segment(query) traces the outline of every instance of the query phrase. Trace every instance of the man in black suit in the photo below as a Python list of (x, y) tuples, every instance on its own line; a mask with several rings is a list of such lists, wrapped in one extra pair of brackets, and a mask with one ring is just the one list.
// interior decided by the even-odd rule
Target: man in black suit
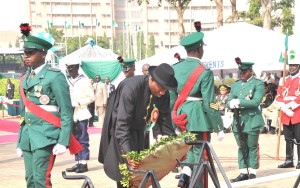
[(108, 95), (107, 93), (108, 99), (111, 95), (111, 94), (115, 92), (115, 87), (112, 83), (111, 85), (110, 79), (111, 78), (107, 77), (105, 79), (105, 86), (106, 84)]
[(168, 90), (175, 90), (177, 87), (177, 82), (175, 78), (173, 69), (169, 64), (164, 63), (158, 66), (149, 66), (149, 76), (136, 76), (124, 79), (118, 86), (115, 93), (111, 97), (109, 101), (104, 121), (99, 151), (98, 161), (104, 165), (104, 169), (107, 176), (117, 182), (117, 187), (119, 188), (124, 187), (119, 183), (122, 178), (118, 167), (119, 163), (125, 163), (127, 160), (121, 157), (122, 154), (126, 154), (131, 151), (135, 151), (139, 152), (149, 147), (148, 139), (146, 137), (145, 131), (152, 119), (150, 117), (155, 107), (159, 114), (157, 120), (157, 124), (161, 127), (162, 135), (171, 135), (175, 134), (174, 130), (171, 123), (170, 107), (170, 99)]
[(6, 97), (9, 99), (13, 99), (14, 97), (14, 87), (15, 87), (13, 83), (12, 83), (10, 79), (7, 79), (6, 93)]

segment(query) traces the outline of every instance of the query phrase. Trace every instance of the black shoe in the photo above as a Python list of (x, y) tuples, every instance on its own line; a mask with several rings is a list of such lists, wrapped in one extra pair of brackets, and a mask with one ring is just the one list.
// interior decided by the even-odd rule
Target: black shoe
[(251, 173), (250, 172), (249, 179), (255, 179), (256, 177), (256, 175)]
[(242, 181), (250, 179), (249, 178), (248, 174), (244, 174), (242, 173), (234, 179), (229, 180), (231, 181), (231, 183)]
[(190, 181), (190, 176), (186, 175), (188, 174), (181, 173), (180, 176), (179, 181), (177, 187), (184, 188), (188, 188)]
[(294, 167), (293, 161), (289, 160), (288, 160), (283, 163), (284, 164), (278, 165), (278, 168), (290, 168)]
[(266, 134), (267, 133), (267, 129), (268, 128), (264, 127), (260, 130), (260, 134)]
[(67, 168), (66, 171), (69, 172), (74, 172), (78, 169), (79, 165), (80, 164), (76, 164), (76, 165), (70, 168)]
[(270, 128), (269, 131), (269, 133), (273, 135), (276, 134), (275, 128)]
[(83, 173), (88, 171), (88, 167), (87, 164), (79, 164), (79, 166), (77, 170), (76, 169), (76, 173)]
[(224, 128), (223, 132), (224, 130), (224, 133), (230, 133), (231, 131), (231, 129), (230, 128), (226, 129), (228, 128)]
[(299, 160), (296, 166), (296, 169), (300, 169), (300, 162)]
[(90, 127), (96, 127), (92, 124), (90, 125), (88, 126)]

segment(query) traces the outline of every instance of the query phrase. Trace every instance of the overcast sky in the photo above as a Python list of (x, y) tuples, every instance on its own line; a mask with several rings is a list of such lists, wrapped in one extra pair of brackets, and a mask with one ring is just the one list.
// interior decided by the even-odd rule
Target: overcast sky
[(26, 8), (25, 3), (28, 3), (28, 0), (4, 0), (6, 1), (1, 1), (0, 12), (1, 23), (0, 26), (0, 30), (13, 31), (18, 31), (20, 23), (24, 22), (28, 22), (28, 20), (26, 14)]

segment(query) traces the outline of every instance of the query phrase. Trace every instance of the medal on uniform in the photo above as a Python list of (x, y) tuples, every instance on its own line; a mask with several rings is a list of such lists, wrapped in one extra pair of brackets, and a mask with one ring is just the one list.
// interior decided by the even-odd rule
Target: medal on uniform
[(40, 103), (43, 105), (45, 105), (49, 103), (50, 101), (50, 100), (49, 96), (45, 95), (41, 95), (39, 99)]
[(157, 120), (159, 116), (159, 112), (158, 108), (155, 107), (155, 103), (154, 106), (154, 107), (151, 113), (150, 122), (148, 125), (148, 128), (147, 126), (146, 131), (149, 131), (154, 127)]
[(39, 98), (40, 96), (41, 98), (42, 92), (42, 86), (36, 86), (38, 85), (34, 86), (34, 96)]

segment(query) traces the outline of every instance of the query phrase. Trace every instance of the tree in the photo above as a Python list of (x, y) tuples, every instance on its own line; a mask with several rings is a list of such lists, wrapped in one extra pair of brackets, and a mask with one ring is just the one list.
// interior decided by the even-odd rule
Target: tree
[(9, 44), (9, 48), (12, 48), (12, 45), (10, 41)]
[(237, 21), (238, 14), (236, 8), (236, 0), (230, 0), (232, 8), (231, 23), (236, 23)]
[(271, 30), (269, 29), (273, 28), (271, 26), (271, 14), (272, 8), (271, 4), (272, 6), (271, 0), (261, 0), (262, 10), (263, 27), (263, 28)]
[(137, 37), (136, 39), (137, 43), (137, 48), (136, 59), (141, 60), (141, 32), (137, 32), (136, 38)]
[(20, 42), (18, 37), (15, 42), (15, 47), (18, 48), (20, 47)]
[(219, 27), (223, 26), (223, 0), (215, 0), (217, 12), (217, 27)]
[(46, 29), (46, 32), (50, 33), (54, 39), (56, 43), (60, 43), (64, 42), (64, 34), (63, 30), (58, 30), (54, 27), (53, 27)]
[(289, 34), (293, 34), (294, 16), (291, 9), (294, 7), (294, 0), (281, 0), (280, 2), (276, 3), (273, 4), (275, 15), (275, 19), (271, 21), (273, 25), (281, 26), (281, 30), (284, 34), (288, 29)]
[[(184, 26), (183, 17), (184, 12), (188, 6), (191, 1), (192, 0), (164, 0), (169, 3), (173, 9), (177, 12), (178, 18), (179, 35), (179, 39), (182, 39), (185, 35), (185, 30)], [(149, 0), (136, 0), (137, 1), (139, 5), (141, 5), (143, 1), (146, 1), (144, 2), (149, 3)], [(159, 7), (161, 4), (161, 0), (157, 0)], [(135, 1), (135, 0), (128, 0), (128, 2)]]
[(151, 34), (149, 38), (149, 44), (147, 54), (148, 57), (150, 57), (154, 55), (155, 55), (155, 39), (153, 34)]

